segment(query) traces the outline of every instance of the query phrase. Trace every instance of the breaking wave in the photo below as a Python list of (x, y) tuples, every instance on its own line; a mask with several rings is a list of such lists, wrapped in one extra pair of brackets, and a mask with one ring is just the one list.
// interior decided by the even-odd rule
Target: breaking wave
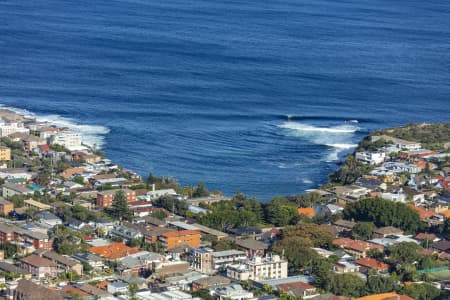
[(80, 133), (82, 137), (82, 142), (90, 146), (96, 145), (100, 149), (105, 146), (105, 136), (111, 131), (107, 127), (99, 125), (94, 125), (78, 124), (75, 120), (57, 115), (54, 114), (50, 115), (42, 115), (31, 112), (27, 110), (14, 107), (5, 106), (0, 103), (0, 109), (6, 109), (22, 115), (28, 118), (33, 118), (40, 122), (46, 122), (50, 125), (54, 125), (58, 127), (65, 127), (69, 129)]
[(355, 125), (357, 123), (345, 123), (341, 125), (326, 127), (315, 126), (308, 124), (290, 121), (288, 121), (278, 125), (287, 135), (297, 137), (317, 145), (322, 145), (328, 147), (329, 149), (324, 159), (327, 162), (335, 161), (339, 159), (339, 154), (344, 151), (347, 151), (356, 147), (357, 145), (353, 143), (353, 138), (356, 132), (357, 132), (361, 129)]

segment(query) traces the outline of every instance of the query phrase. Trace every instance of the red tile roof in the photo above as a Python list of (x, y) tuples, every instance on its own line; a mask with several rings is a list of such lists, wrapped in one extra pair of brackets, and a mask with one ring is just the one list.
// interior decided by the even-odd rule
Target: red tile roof
[(337, 246), (344, 247), (342, 248), (353, 250), (362, 253), (372, 249), (378, 249), (382, 251), (385, 250), (383, 246), (364, 241), (358, 240), (353, 240), (349, 238), (341, 238), (333, 241), (333, 244)]
[(129, 247), (123, 244), (123, 243), (118, 242), (109, 245), (103, 246), (92, 247), (91, 246), (90, 251), (98, 255), (108, 259), (115, 259), (127, 256), (133, 254), (134, 254), (140, 251), (138, 248), (134, 247)]
[(379, 271), (383, 271), (388, 269), (389, 267), (389, 265), (383, 262), (377, 260), (377, 259), (367, 257), (365, 258), (364, 258), (356, 260), (356, 264), (375, 270)]
[(289, 283), (279, 284), (277, 285), (278, 289), (285, 293), (286, 293), (292, 290), (299, 289), (308, 290), (315, 289), (315, 287), (314, 286), (307, 283), (301, 282), (291, 282), (293, 283)]

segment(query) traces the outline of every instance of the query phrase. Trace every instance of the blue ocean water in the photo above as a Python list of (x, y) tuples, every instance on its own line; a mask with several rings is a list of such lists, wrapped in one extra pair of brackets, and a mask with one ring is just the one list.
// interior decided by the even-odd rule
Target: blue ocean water
[(215, 0), (88, 0), (67, 1), (53, 0), (0, 0), (0, 102), (5, 106), (32, 111), (39, 116), (77, 126), (93, 142), (103, 145), (108, 157), (144, 175), (151, 171), (158, 175), (172, 175), (185, 185), (203, 181), (212, 189), (218, 189), (230, 194), (239, 191), (267, 200), (276, 195), (295, 194), (324, 182), (344, 154), (352, 151), (351, 146), (371, 130), (411, 122), (450, 121), (450, 1), (330, 0), (219, 1)]

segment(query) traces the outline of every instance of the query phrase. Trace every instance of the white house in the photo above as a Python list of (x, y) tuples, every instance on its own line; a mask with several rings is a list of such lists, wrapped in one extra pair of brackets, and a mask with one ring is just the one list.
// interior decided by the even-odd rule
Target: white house
[(367, 152), (363, 151), (365, 152), (356, 152), (355, 157), (357, 160), (363, 163), (368, 164), (374, 165), (376, 164), (380, 164), (384, 162), (386, 156), (386, 152)]
[(394, 193), (388, 192), (386, 193), (382, 193), (382, 199), (389, 200), (395, 202), (405, 202), (406, 200), (406, 195), (403, 193)]
[(124, 294), (128, 293), (128, 284), (124, 282), (120, 281), (118, 281), (108, 284), (107, 289), (108, 292), (112, 294), (118, 293), (122, 293)]

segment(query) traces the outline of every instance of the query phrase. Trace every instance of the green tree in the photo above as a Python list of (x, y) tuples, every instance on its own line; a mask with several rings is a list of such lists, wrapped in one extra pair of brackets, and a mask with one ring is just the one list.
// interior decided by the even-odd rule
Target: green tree
[(198, 183), (193, 192), (193, 193), (192, 197), (195, 198), (206, 197), (210, 194), (206, 187), (204, 183), (200, 182), (201, 183)]
[(120, 190), (121, 191), (116, 192), (113, 198), (111, 210), (111, 215), (119, 219), (130, 219), (132, 215), (131, 212), (128, 207), (127, 197), (124, 191)]
[(344, 274), (334, 274), (330, 277), (329, 286), (328, 290), (337, 295), (342, 295), (352, 297), (358, 297), (362, 295), (364, 291), (365, 285), (365, 281), (355, 274), (346, 273)]
[(79, 185), (84, 185), (84, 178), (81, 176), (75, 176), (73, 181), (76, 183), (81, 184)]
[(351, 233), (353, 238), (356, 239), (365, 240), (370, 239), (372, 235), (375, 228), (375, 225), (371, 222), (358, 222), (353, 228)]
[(390, 276), (380, 275), (370, 275), (367, 280), (366, 287), (365, 289), (367, 294), (374, 294), (385, 293), (398, 290), (398, 286), (397, 282), (394, 278)]
[(50, 233), (51, 237), (54, 237), (53, 243), (53, 247), (55, 251), (61, 254), (68, 255), (72, 255), (78, 253), (86, 253), (89, 247), (84, 241), (80, 233), (76, 231), (68, 229), (68, 228), (62, 225), (56, 225)]
[(346, 205), (343, 213), (345, 218), (349, 220), (354, 220), (364, 222), (373, 222), (377, 227), (390, 226), (400, 227), (402, 229), (409, 232), (416, 232), (424, 228), (425, 224), (421, 221), (417, 212), (406, 205), (402, 203), (389, 201), (390, 200), (368, 198)]
[(414, 284), (403, 287), (401, 291), (402, 293), (407, 295), (412, 298), (418, 300), (435, 300), (440, 299), (441, 293), (441, 291), (437, 288), (428, 284), (424, 283), (425, 284)]

